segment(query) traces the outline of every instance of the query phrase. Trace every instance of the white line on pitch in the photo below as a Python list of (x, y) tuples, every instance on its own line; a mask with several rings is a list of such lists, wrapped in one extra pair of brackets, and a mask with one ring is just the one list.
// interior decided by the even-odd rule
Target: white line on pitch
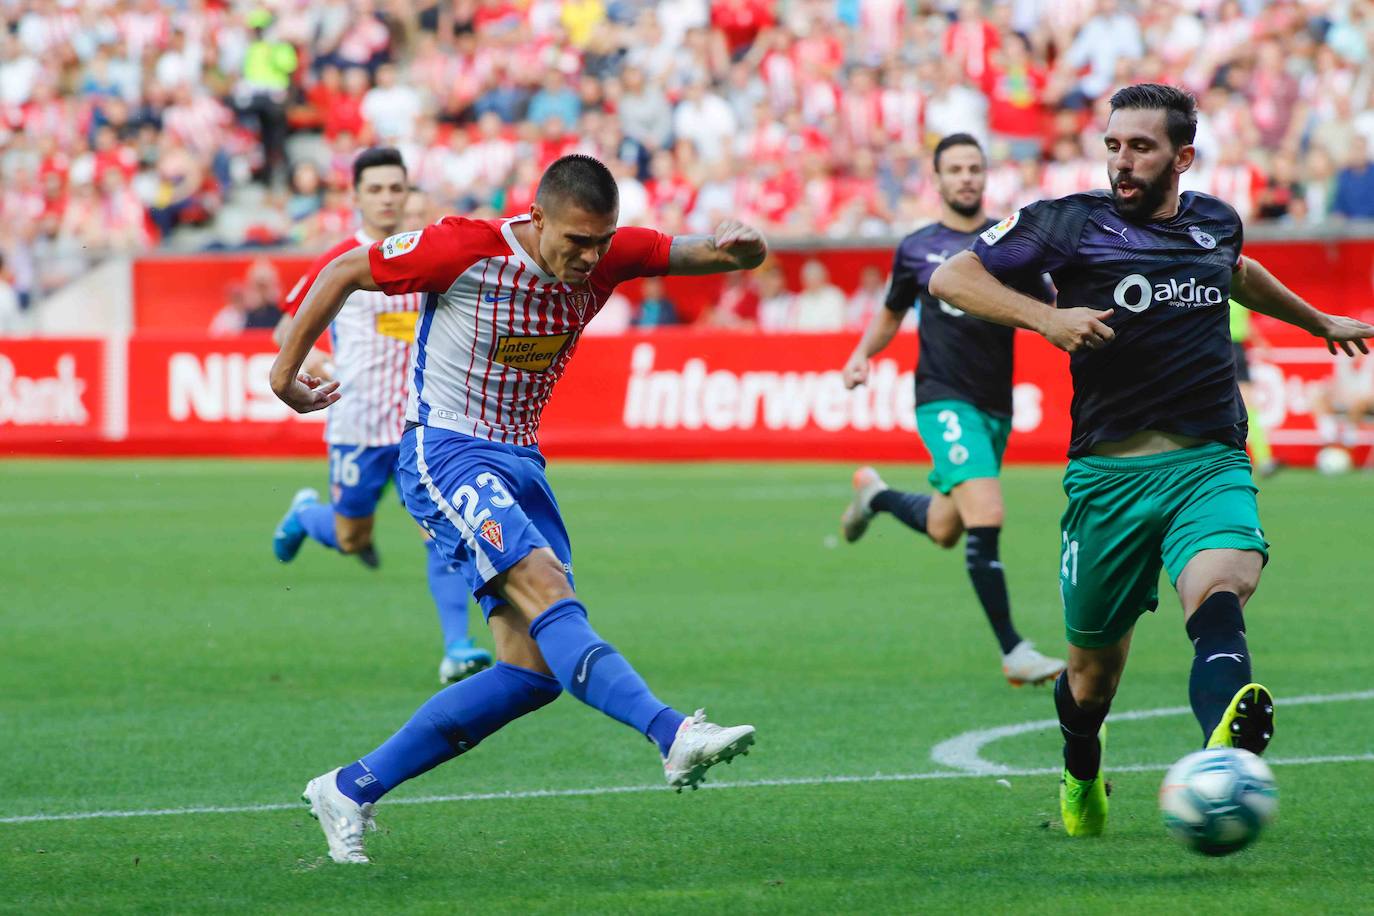
[[(937, 764), (974, 775), (990, 776), (1015, 774), (1015, 768), (985, 760), (981, 755), (982, 748), (994, 741), (1021, 734), (1052, 729), (1058, 726), (1058, 719), (1045, 719), (966, 732), (938, 744), (931, 750), (931, 758)], [(1374, 690), (1277, 698), (1277, 706), (1282, 707), (1374, 700)], [(1190, 714), (1190, 707), (1179, 706), (1111, 713), (1108, 723)]]
[[(821, 776), (754, 780), (706, 784), (702, 788), (714, 790), (850, 784), (893, 783), (940, 780), (988, 778), (992, 775), (1023, 777), (1059, 775), (1061, 767), (1009, 769), (993, 774), (947, 771), (913, 773)], [(381, 806), (437, 804), (441, 803), (586, 797), (670, 791), (667, 786), (659, 784), (481, 793), (394, 798), (386, 800)], [(103, 811), (13, 816), (0, 818), (0, 824), (9, 824), (182, 815), (258, 813), (294, 810), (305, 813), (304, 802), (232, 806), (211, 806), (120, 811)], [(1374, 753), (1367, 754), (1265, 759), (1272, 766), (1374, 762)], [(1111, 772), (1162, 772), (1168, 769), (1169, 763), (1111, 766)]]

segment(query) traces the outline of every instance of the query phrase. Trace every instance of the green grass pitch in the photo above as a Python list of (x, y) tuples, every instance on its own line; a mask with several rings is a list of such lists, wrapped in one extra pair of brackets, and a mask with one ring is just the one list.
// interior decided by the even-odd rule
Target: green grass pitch
[[(867, 913), (1336, 912), (1367, 911), (1374, 896), (1374, 702), (1339, 695), (1371, 690), (1371, 478), (1287, 472), (1264, 485), (1260, 506), (1274, 555), (1247, 619), (1259, 676), (1280, 698), (1273, 758), (1281, 793), (1279, 819), (1254, 848), (1220, 861), (1190, 854), (1164, 834), (1154, 798), (1164, 767), (1200, 743), (1192, 717), (1174, 714), (1117, 723), (1107, 764), (1118, 769), (1107, 836), (1071, 841), (1058, 829), (1056, 776), (1058, 748), (1054, 729), (1029, 730), (988, 743), (981, 753), (1014, 775), (967, 775), (932, 760), (933, 747), (964, 732), (1053, 718), (1048, 690), (1008, 687), (958, 554), (942, 552), (883, 517), (858, 546), (833, 540), (851, 469), (835, 465), (641, 465), (554, 463), (551, 474), (573, 535), (577, 581), (597, 628), (633, 662), (668, 703), (759, 727), (755, 752), (712, 773), (709, 790), (679, 796), (662, 789), (658, 757), (641, 737), (566, 697), (382, 801), (368, 867), (334, 865), (297, 795), (308, 778), (373, 748), (434, 691), (440, 644), (416, 532), (398, 505), (382, 507), (379, 572), (308, 543), (294, 565), (275, 563), (269, 535), (296, 486), (322, 483), (325, 462), (46, 462), (0, 463), (0, 912), (160, 912)], [(1009, 470), (1004, 555), (1020, 629), (1051, 652), (1063, 646), (1056, 578), (1062, 496), (1054, 467)], [(1141, 622), (1117, 712), (1185, 706), (1190, 651), (1172, 592)], [(178, 814), (57, 820), (42, 815), (179, 810)], [(923, 468), (887, 467), (890, 483), (921, 486)]]

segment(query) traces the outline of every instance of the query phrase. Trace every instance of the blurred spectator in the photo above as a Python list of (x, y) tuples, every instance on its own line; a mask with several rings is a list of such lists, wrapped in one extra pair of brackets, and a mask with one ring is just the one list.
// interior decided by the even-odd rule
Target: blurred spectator
[(674, 113), (674, 133), (677, 138), (691, 141), (700, 156), (707, 162), (716, 160), (726, 153), (735, 135), (737, 127), (733, 111), (720, 96), (708, 91), (705, 81), (695, 81), (688, 86)]
[(881, 270), (875, 266), (869, 265), (861, 269), (859, 276), (859, 285), (848, 298), (845, 308), (844, 327), (848, 330), (861, 330), (867, 327), (871, 319), (884, 305), (887, 281)]
[(642, 297), (634, 316), (633, 325), (638, 328), (652, 328), (676, 325), (679, 321), (675, 305), (667, 296), (662, 279), (655, 277), (650, 277), (643, 280)]
[(846, 319), (846, 301), (844, 293), (837, 287), (830, 283), (827, 269), (820, 260), (810, 259), (803, 263), (801, 270), (801, 289), (795, 298), (788, 325), (792, 330), (812, 332), (837, 331), (844, 328)]
[(1341, 170), (1336, 179), (1332, 213), (1350, 219), (1374, 219), (1374, 161), (1371, 161), (1369, 143), (1362, 137), (1357, 137), (1352, 141), (1349, 165)]
[(0, 336), (17, 336), (27, 328), (27, 320), (17, 292), (11, 282), (11, 277), (6, 268), (3, 255), (0, 255)]
[(240, 89), (242, 109), (256, 117), (263, 145), (264, 161), (262, 176), (269, 182), (275, 182), (284, 176), (287, 124), (285, 107), (292, 76), (297, 68), (298, 60), (295, 47), (271, 34), (272, 14), (261, 8), (248, 14), (247, 22), (253, 33), (253, 39), (248, 46), (244, 57)]
[(1141, 58), (1144, 51), (1139, 25), (1135, 17), (1121, 8), (1117, 0), (1099, 0), (1096, 12), (1084, 25), (1063, 57), (1059, 67), (1066, 74), (1073, 74), (1083, 68), (1088, 69), (1063, 99), (1063, 104), (1070, 107), (1088, 107), (1094, 100), (1108, 91), (1116, 79), (1119, 61)]
[(723, 275), (721, 291), (712, 307), (697, 320), (704, 325), (721, 328), (742, 329), (754, 327), (759, 319), (760, 296), (753, 274), (745, 272), (734, 272)]
[(215, 315), (208, 330), (212, 336), (234, 336), (244, 331), (257, 329), (270, 330), (276, 327), (281, 317), (280, 304), (280, 278), (276, 269), (268, 259), (260, 258), (250, 264), (243, 283), (231, 284), (227, 291), (227, 304)]
[(544, 77), (542, 88), (531, 97), (525, 119), (538, 124), (543, 124), (550, 118), (558, 118), (566, 129), (572, 129), (577, 123), (581, 108), (581, 103), (577, 92), (568, 87), (566, 79), (562, 73), (556, 70), (551, 70)]
[(374, 142), (390, 145), (397, 145), (414, 136), (417, 121), (422, 111), (422, 102), (419, 92), (411, 86), (399, 83), (396, 68), (389, 63), (376, 68), (376, 85), (363, 96), (361, 107), (362, 117), (369, 128)]
[(766, 264), (757, 271), (758, 302), (757, 311), (757, 322), (759, 329), (768, 332), (785, 332), (793, 329), (793, 315), (797, 297), (787, 289), (785, 277), (781, 268), (775, 265), (770, 266)]
[(673, 110), (667, 98), (658, 86), (646, 81), (643, 71), (636, 67), (627, 67), (622, 76), (622, 92), (618, 107), (618, 115), (621, 128), (626, 135), (651, 149), (664, 148), (667, 144), (673, 131)]

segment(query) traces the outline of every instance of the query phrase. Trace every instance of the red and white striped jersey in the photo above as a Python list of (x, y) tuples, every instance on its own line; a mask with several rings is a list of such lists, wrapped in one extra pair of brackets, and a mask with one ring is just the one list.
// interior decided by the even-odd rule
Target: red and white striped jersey
[[(370, 291), (356, 291), (347, 298), (328, 331), (341, 398), (327, 412), (325, 438), (328, 443), (376, 447), (396, 444), (400, 440), (404, 427), (408, 372), (416, 322), (425, 298), (417, 293), (392, 295)], [(372, 245), (374, 240), (361, 231), (337, 244), (316, 260), (287, 296), (284, 310), (294, 315), (320, 272), (333, 258), (356, 247)]]
[(450, 216), (422, 231), (402, 233), (371, 246), (370, 263), (373, 279), (388, 294), (426, 293), (426, 303), (418, 327), (406, 419), (492, 441), (525, 446), (537, 444), (540, 415), (574, 351), (581, 332), (610, 297), (617, 284), (638, 277), (663, 275), (667, 270), (671, 238), (652, 229), (621, 227), (585, 285), (568, 285), (545, 272), (518, 241), (512, 228), (530, 217), (522, 216), (504, 220), (474, 220)]

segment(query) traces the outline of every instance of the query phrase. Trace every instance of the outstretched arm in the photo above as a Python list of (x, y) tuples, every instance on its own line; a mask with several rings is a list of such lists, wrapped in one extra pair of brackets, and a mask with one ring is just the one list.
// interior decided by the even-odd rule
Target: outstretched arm
[(726, 220), (719, 225), (713, 235), (678, 236), (673, 238), (670, 249), (667, 274), (672, 275), (703, 275), (757, 268), (767, 256), (767, 244), (762, 234), (757, 229), (735, 220)]
[(890, 343), (900, 329), (904, 314), (895, 312), (883, 306), (873, 316), (855, 349), (848, 359), (842, 371), (843, 382), (847, 389), (852, 389), (868, 381), (870, 360)]
[(947, 260), (934, 271), (928, 284), (931, 294), (972, 315), (995, 323), (1032, 330), (1040, 334), (1057, 347), (1069, 352), (1102, 347), (1114, 337), (1114, 331), (1104, 323), (1113, 311), (1087, 308), (1058, 309), (1006, 286), (987, 270), (977, 255), (970, 251), (964, 251)]
[(1242, 257), (1232, 278), (1232, 293), (1234, 298), (1251, 311), (1270, 316), (1300, 328), (1324, 340), (1329, 351), (1335, 355), (1338, 346), (1348, 355), (1353, 356), (1357, 348), (1362, 353), (1369, 353), (1365, 340), (1374, 336), (1374, 326), (1348, 317), (1326, 314), (1307, 303), (1285, 286), (1257, 261), (1248, 257)]
[(338, 382), (332, 382), (301, 372), (301, 367), (313, 345), (333, 320), (350, 294), (360, 289), (375, 291), (381, 289), (372, 277), (367, 247), (359, 247), (339, 255), (320, 273), (286, 332), (285, 339), (271, 369), (271, 387), (279, 398), (300, 414), (322, 409), (338, 400)]

